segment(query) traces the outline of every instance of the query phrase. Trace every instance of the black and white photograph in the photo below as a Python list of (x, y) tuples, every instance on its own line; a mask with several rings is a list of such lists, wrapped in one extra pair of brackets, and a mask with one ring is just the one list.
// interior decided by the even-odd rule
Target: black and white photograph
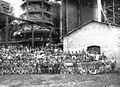
[(120, 0), (0, 0), (0, 87), (120, 87)]

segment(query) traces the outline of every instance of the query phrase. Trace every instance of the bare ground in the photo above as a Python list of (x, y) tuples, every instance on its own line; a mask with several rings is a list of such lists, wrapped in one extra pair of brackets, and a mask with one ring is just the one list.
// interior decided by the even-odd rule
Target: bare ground
[(46, 75), (48, 74), (40, 75), (32, 75), (34, 74), (30, 75), (0, 75), (0, 87), (120, 87), (120, 74), (116, 73), (112, 74), (108, 74), (92, 75), (83, 75), (77, 74), (73, 75), (69, 74), (70, 75)]

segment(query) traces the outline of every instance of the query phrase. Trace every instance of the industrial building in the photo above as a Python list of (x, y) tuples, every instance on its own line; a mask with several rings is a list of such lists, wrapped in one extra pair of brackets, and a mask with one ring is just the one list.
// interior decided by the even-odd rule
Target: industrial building
[[(93, 50), (98, 51), (99, 54), (104, 53), (109, 58), (114, 57), (117, 61), (119, 65), (120, 63), (120, 58), (119, 60), (120, 54), (119, 42), (120, 32), (120, 25), (119, 27), (120, 19), (119, 17), (120, 13), (120, 1), (116, 0), (74, 0), (76, 1), (70, 0), (62, 0), (62, 20), (60, 21), (63, 21), (61, 30), (63, 39), (63, 48), (64, 52), (71, 52), (81, 51), (83, 48), (86, 52), (87, 51)], [(91, 21), (92, 20), (94, 21)]]
[(0, 5), (1, 9), (0, 10), (1, 19), (0, 36), (0, 41), (1, 39), (0, 45), (5, 44), (8, 46), (8, 44), (21, 44), (31, 46), (33, 47), (38, 46), (45, 46), (47, 42), (48, 43), (55, 44), (60, 42), (60, 9), (60, 5), (57, 3), (52, 3), (47, 0), (23, 0), (23, 5), (22, 3), (21, 7), (24, 12), (20, 17), (22, 18), (17, 18), (13, 16), (12, 12), (12, 8), (10, 4), (1, 0)]
[(64, 51), (67, 52), (68, 52), (68, 51), (72, 53), (73, 50), (73, 52), (80, 51), (83, 49), (86, 51), (88, 51), (90, 47), (94, 50), (97, 51), (98, 51), (99, 54), (104, 53), (108, 56), (111, 57), (109, 56), (113, 57), (111, 56), (117, 56), (115, 57), (119, 59), (120, 62), (119, 55), (120, 57), (119, 51), (120, 53), (120, 49), (119, 47), (120, 43), (119, 39), (120, 35), (120, 26), (112, 26), (110, 29), (110, 26), (108, 24), (100, 22), (94, 21), (90, 21), (85, 24), (70, 32), (64, 36), (63, 41)]

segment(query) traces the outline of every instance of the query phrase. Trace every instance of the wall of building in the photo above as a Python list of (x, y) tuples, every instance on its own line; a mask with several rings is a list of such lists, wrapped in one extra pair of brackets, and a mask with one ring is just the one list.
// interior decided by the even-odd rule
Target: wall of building
[(120, 49), (118, 43), (119, 45), (120, 30), (119, 32), (120, 27), (114, 27), (110, 29), (107, 25), (102, 24), (93, 22), (89, 23), (91, 24), (88, 24), (85, 26), (81, 28), (76, 31), (65, 37), (64, 36), (63, 43), (64, 48), (63, 46), (63, 48), (65, 52), (71, 51), (69, 52), (75, 51), (73, 52), (78, 51), (84, 49), (86, 50), (88, 46), (96, 45), (101, 47), (101, 53), (103, 52), (110, 58), (112, 56), (113, 56), (117, 59), (116, 60), (120, 62)]

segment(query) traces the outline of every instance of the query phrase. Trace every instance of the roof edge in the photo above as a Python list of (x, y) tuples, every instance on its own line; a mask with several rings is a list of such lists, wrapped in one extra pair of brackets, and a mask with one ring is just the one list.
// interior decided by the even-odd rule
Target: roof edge
[[(81, 28), (88, 24), (93, 22), (98, 23), (104, 24), (108, 26), (110, 25), (106, 23), (93, 20), (91, 20), (87, 22), (72, 30), (68, 32), (68, 33), (61, 37), (62, 39), (67, 36)], [(120, 27), (120, 25), (110, 24), (113, 26), (115, 26)]]

